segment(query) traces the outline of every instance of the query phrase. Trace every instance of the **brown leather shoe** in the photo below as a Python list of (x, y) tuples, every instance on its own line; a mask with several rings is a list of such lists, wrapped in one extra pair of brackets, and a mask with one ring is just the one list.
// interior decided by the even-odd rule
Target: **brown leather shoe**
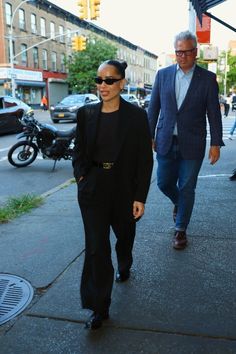
[(178, 249), (176, 250), (181, 250), (185, 248), (187, 245), (188, 240), (187, 242), (186, 232), (184, 231), (175, 231), (175, 234), (173, 240), (173, 248)]
[(173, 216), (174, 224), (176, 221), (177, 214), (178, 208), (178, 207), (179, 206), (175, 205), (173, 211)]

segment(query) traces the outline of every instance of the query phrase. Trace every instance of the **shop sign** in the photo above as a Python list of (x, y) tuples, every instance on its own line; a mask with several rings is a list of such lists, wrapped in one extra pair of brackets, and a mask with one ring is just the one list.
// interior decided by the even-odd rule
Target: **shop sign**
[(43, 81), (43, 77), (42, 72), (26, 70), (18, 69), (13, 69), (13, 75), (10, 68), (0, 68), (0, 78), (3, 79), (10, 79), (14, 74), (14, 78), (18, 80), (38, 81)]

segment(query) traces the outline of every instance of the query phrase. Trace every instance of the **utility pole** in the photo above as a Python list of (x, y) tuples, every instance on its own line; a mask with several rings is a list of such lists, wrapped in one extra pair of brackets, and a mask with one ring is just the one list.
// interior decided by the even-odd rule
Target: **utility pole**
[(189, 11), (189, 31), (193, 33), (195, 36), (196, 34), (196, 13), (192, 4), (190, 0), (188, 0), (189, 4), (188, 13)]
[(225, 64), (224, 79), (224, 97), (228, 96), (227, 95), (227, 80), (228, 64), (228, 52), (226, 49), (225, 54)]

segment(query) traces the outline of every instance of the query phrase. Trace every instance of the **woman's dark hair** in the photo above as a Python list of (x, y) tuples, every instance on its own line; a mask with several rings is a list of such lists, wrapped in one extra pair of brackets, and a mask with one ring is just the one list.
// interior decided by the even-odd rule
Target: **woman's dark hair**
[(110, 65), (115, 67), (117, 71), (121, 76), (123, 78), (125, 78), (125, 70), (127, 67), (127, 63), (125, 61), (121, 62), (120, 62), (116, 60), (108, 60), (104, 62), (103, 61), (102, 65)]

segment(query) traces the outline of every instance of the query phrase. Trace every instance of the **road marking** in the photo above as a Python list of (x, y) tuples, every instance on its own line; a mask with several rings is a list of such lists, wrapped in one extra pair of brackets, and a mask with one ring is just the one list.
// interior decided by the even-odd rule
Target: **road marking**
[(9, 147), (1, 149), (0, 148), (0, 152), (6, 151), (10, 149), (11, 146), (9, 146)]
[(205, 178), (220, 177), (228, 177), (232, 175), (230, 174), (212, 174), (210, 175), (206, 175), (198, 176), (198, 178)]
[(7, 157), (4, 157), (0, 159), (0, 162), (3, 161), (7, 160)]

